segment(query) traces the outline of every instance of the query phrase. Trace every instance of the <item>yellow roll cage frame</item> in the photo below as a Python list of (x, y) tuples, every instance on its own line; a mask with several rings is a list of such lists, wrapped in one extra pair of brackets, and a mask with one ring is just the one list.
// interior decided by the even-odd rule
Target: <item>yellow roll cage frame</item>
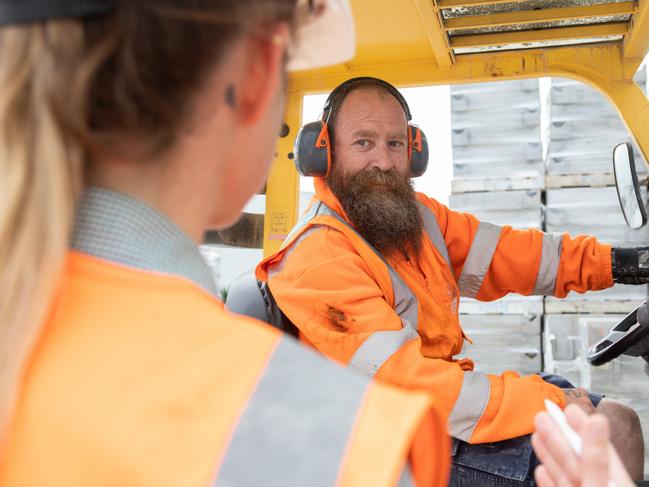
[(264, 254), (268, 255), (278, 249), (298, 217), (299, 177), (292, 162), (294, 140), (301, 123), (302, 102), (304, 95), (327, 92), (346, 79), (357, 76), (373, 76), (382, 78), (399, 87), (483, 82), (552, 76), (572, 78), (593, 86), (606, 96), (617, 109), (643, 155), (649, 161), (649, 101), (633, 77), (649, 49), (649, 0), (628, 1), (612, 0), (352, 0), (357, 32), (357, 54), (349, 63), (314, 71), (295, 73), (289, 78), (285, 120), (289, 128), (288, 135), (279, 139), (276, 156), (266, 187), (266, 210), (264, 218)]

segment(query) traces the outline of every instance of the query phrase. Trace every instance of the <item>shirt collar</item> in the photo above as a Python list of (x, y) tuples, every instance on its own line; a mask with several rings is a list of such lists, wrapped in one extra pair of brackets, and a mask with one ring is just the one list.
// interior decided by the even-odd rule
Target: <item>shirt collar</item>
[(145, 202), (119, 192), (97, 187), (89, 187), (84, 193), (78, 205), (72, 239), (71, 248), (79, 252), (108, 261), (147, 271), (152, 271), (186, 278), (215, 296), (218, 294), (212, 273), (200, 254), (198, 245), (171, 220), (157, 209)]

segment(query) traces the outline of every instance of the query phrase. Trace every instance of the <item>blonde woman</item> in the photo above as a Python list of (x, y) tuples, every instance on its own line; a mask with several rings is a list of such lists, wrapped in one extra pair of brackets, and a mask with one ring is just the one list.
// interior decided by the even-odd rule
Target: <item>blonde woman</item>
[(448, 466), (448, 444), (442, 422), (431, 407), (431, 398), (375, 385), (311, 354), (262, 324), (225, 313), (196, 247), (206, 228), (230, 225), (238, 217), (246, 200), (262, 185), (272, 157), (284, 102), (286, 62), (306, 68), (299, 46), (322, 47), (310, 57), (341, 61), (325, 54), (341, 42), (348, 46), (353, 25), (346, 1), (244, 0), (0, 0), (0, 486), (154, 486), (342, 485), (346, 486), (445, 485)]

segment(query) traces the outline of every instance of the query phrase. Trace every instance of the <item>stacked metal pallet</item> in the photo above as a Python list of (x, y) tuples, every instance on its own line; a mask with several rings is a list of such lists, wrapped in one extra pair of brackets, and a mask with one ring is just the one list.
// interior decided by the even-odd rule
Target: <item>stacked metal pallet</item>
[[(551, 79), (550, 143), (547, 159), (545, 227), (547, 231), (565, 231), (572, 235), (588, 234), (614, 246), (643, 246), (649, 244), (649, 232), (646, 228), (631, 230), (626, 226), (618, 203), (612, 171), (612, 148), (621, 141), (631, 139), (617, 113), (603, 96), (590, 87), (577, 82), (563, 79)], [(639, 412), (645, 433), (649, 430), (649, 378), (644, 375), (641, 359), (623, 357), (601, 367), (591, 367), (586, 360), (587, 350), (626, 314), (645, 300), (647, 295), (646, 286), (629, 286), (617, 285), (610, 289), (582, 294), (572, 292), (565, 300), (549, 297), (545, 299), (544, 361), (546, 370), (567, 377), (575, 384), (632, 406)], [(641, 157), (636, 154), (636, 167), (639, 173), (646, 173), (645, 165)], [(645, 73), (641, 72), (637, 79), (641, 85), (646, 84)]]
[[(522, 228), (542, 228), (543, 153), (541, 139), (541, 108), (538, 79), (451, 87), (452, 140), (454, 165), (454, 175), (450, 205), (452, 209), (472, 213), (483, 221)], [(463, 354), (475, 360), (477, 370), (494, 374), (513, 369), (526, 373), (540, 372), (542, 366), (541, 345), (541, 316), (543, 312), (543, 298), (512, 295), (491, 303), (485, 303), (463, 297), (460, 306), (461, 320), (465, 333), (475, 344), (466, 344)]]

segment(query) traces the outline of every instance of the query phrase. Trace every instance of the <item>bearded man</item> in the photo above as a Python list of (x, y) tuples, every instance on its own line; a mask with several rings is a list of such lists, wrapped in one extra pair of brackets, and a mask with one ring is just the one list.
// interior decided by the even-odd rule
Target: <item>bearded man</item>
[(410, 181), (413, 145), (407, 103), (394, 87), (376, 78), (357, 78), (344, 83), (331, 93), (325, 112), (333, 157), (330, 175), (315, 180), (316, 196), (280, 251), (261, 262), (256, 275), (266, 280), (281, 310), (298, 327), (300, 338), (328, 357), (380, 380), (400, 387), (430, 391), (447, 417), (449, 432), (454, 438), (451, 485), (532, 485), (532, 473), (537, 462), (529, 442), (534, 418), (548, 399), (562, 406), (574, 402), (590, 413), (596, 410), (609, 417), (614, 426), (613, 441), (633, 476), (643, 478), (643, 440), (637, 413), (628, 407), (576, 388), (560, 377), (534, 375), (523, 377), (510, 370), (498, 376), (474, 372), (471, 359), (454, 359), (466, 340), (457, 314), (460, 294), (487, 301), (512, 293), (564, 296), (570, 291), (598, 290), (612, 286), (614, 282), (646, 282), (647, 276), (626, 276), (612, 267), (622, 256), (637, 256), (634, 249), (612, 249), (592, 237), (546, 234), (535, 229), (519, 230), (480, 222), (472, 215), (455, 212), (423, 194), (415, 192)]

